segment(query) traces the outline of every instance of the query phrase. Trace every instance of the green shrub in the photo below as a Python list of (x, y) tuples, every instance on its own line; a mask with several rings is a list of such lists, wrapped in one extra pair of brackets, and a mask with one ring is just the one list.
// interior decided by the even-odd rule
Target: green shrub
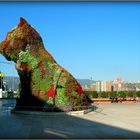
[(127, 96), (130, 97), (136, 97), (137, 95), (136, 96), (136, 91), (127, 91)]
[(140, 91), (119, 91), (105, 92), (99, 92), (99, 93), (95, 91), (85, 91), (85, 95), (90, 98), (112, 98), (119, 97), (125, 99), (127, 97), (140, 97)]
[(93, 91), (92, 94), (92, 98), (98, 98), (98, 93), (95, 91)]
[(118, 95), (117, 92), (118, 91), (113, 91), (109, 93), (110, 95), (109, 94), (110, 98), (114, 98)]
[(140, 91), (137, 91), (136, 94), (137, 97), (140, 97)]
[(19, 96), (19, 92), (18, 91), (14, 91), (13, 98), (18, 98)]
[(99, 92), (98, 94), (98, 98), (109, 98), (109, 92)]
[(98, 98), (98, 93), (95, 91), (84, 91), (85, 95), (89, 98)]
[(2, 94), (2, 98), (7, 98), (8, 96), (8, 95), (7, 91), (3, 91)]
[(125, 99), (128, 93), (127, 91), (118, 91), (118, 96), (121, 98)]

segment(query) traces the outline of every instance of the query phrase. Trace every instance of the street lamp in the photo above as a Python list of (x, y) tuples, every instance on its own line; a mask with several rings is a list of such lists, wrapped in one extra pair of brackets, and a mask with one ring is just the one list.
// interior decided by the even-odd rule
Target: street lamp
[(4, 74), (3, 73), (2, 74), (0, 70), (0, 98), (2, 98), (2, 93), (3, 81)]
[(4, 73), (1, 73), (1, 70), (0, 73), (0, 89), (2, 89), (3, 81)]

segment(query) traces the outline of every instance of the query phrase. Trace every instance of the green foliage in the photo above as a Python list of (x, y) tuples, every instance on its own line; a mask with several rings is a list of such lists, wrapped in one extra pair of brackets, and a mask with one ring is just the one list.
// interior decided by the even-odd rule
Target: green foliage
[(92, 97), (95, 98), (99, 97), (98, 96), (98, 93), (95, 91), (93, 91)]
[(54, 80), (49, 78), (51, 77), (47, 77), (44, 79), (42, 79), (41, 72), (39, 69), (35, 69), (34, 72), (33, 77), (33, 81), (37, 81), (33, 88), (37, 91), (40, 90), (41, 90), (41, 93), (44, 94), (45, 94), (47, 89), (48, 91), (51, 86), (53, 82), (52, 80)]
[(98, 94), (98, 98), (109, 98), (109, 96), (108, 92), (99, 92)]
[(68, 104), (69, 102), (69, 98), (67, 95), (66, 97), (64, 93), (66, 89), (64, 88), (58, 88), (57, 91), (57, 97), (55, 103), (60, 106), (61, 105), (62, 106), (66, 106), (70, 104)]
[(127, 95), (127, 91), (118, 91), (118, 96), (121, 98), (125, 99)]
[(101, 92), (97, 93), (96, 91), (85, 91), (85, 95), (90, 98), (112, 98), (119, 97), (125, 99), (127, 97), (140, 97), (140, 91), (135, 92), (137, 91), (119, 91), (105, 92)]
[(24, 51), (26, 52), (22, 51), (20, 52), (19, 55), (19, 60), (24, 63), (30, 64), (31, 68), (33, 69), (37, 68), (39, 62), (38, 58), (37, 58), (32, 55), (31, 54), (29, 50)]
[(98, 93), (95, 91), (84, 91), (85, 95), (90, 98), (98, 98)]
[(50, 96), (46, 103), (52, 105), (53, 103), (53, 101), (51, 97)]
[(137, 97), (140, 97), (140, 91), (137, 91), (136, 94)]
[(117, 92), (115, 91), (111, 92), (110, 93), (110, 98), (115, 98), (117, 96)]
[(15, 60), (16, 58), (15, 54), (10, 54), (9, 56), (11, 60)]
[[(2, 98), (8, 98), (8, 92), (7, 91), (3, 91), (2, 94)], [(18, 91), (14, 91), (13, 94), (13, 98), (19, 98), (19, 92)]]
[(2, 98), (8, 98), (8, 94), (7, 91), (3, 91), (2, 94)]
[(18, 91), (14, 91), (13, 96), (13, 98), (19, 98), (19, 92)]
[(75, 93), (76, 99), (74, 99), (76, 103), (76, 105), (81, 106), (83, 105), (83, 98), (79, 96), (79, 95)]
[(127, 97), (136, 97), (137, 95), (136, 96), (136, 91), (127, 91)]

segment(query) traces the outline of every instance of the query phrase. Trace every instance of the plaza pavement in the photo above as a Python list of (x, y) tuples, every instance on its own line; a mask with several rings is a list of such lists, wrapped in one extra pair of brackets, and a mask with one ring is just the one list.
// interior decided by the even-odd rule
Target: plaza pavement
[(136, 138), (140, 138), (140, 103), (123, 104), (119, 103), (118, 104), (114, 103), (115, 104), (108, 103), (110, 104), (103, 104), (99, 105), (97, 110), (84, 115), (75, 115), (71, 116), (67, 115), (54, 115), (50, 116), (32, 115), (12, 114), (8, 112), (1, 112), (0, 115), (0, 138), (35, 138), (70, 138), (97, 138), (95, 139), (102, 138), (129, 138), (133, 139)]

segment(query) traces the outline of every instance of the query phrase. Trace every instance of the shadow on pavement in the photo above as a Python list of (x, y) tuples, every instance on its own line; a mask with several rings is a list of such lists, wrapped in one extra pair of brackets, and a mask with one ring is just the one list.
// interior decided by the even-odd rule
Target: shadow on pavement
[[(0, 138), (62, 138), (97, 138), (140, 138), (140, 133), (135, 132), (120, 128), (114, 127), (110, 125), (108, 125), (85, 119), (79, 116), (62, 115), (48, 116), (31, 115), (11, 114), (7, 114), (3, 115), (0, 115)], [(87, 117), (88, 119), (88, 113), (87, 115), (86, 113)], [(94, 114), (93, 117), (94, 119)]]

